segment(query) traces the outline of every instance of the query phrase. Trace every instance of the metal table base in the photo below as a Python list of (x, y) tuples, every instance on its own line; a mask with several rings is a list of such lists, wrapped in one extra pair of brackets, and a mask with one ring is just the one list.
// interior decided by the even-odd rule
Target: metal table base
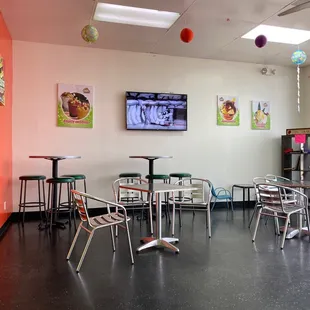
[(161, 197), (161, 193), (156, 193), (156, 209), (157, 213), (156, 220), (157, 223), (156, 228), (156, 233), (155, 237), (147, 237), (141, 238), (141, 242), (146, 243), (137, 248), (137, 253), (141, 252), (141, 251), (155, 247), (156, 248), (166, 248), (171, 250), (175, 252), (175, 253), (179, 253), (179, 250), (175, 245), (171, 244), (171, 243), (180, 241), (179, 240), (178, 238), (164, 237), (162, 237), (162, 210)]

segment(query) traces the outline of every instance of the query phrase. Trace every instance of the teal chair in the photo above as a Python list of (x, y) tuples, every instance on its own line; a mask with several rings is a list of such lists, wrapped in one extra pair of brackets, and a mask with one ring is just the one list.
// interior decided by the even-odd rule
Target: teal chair
[(234, 210), (233, 207), (233, 200), (232, 195), (230, 191), (221, 187), (215, 188), (212, 186), (211, 193), (213, 198), (215, 199), (212, 206), (211, 211), (213, 210), (217, 201), (224, 200), (226, 201), (227, 207), (229, 210), (229, 201), (231, 206), (232, 211)]

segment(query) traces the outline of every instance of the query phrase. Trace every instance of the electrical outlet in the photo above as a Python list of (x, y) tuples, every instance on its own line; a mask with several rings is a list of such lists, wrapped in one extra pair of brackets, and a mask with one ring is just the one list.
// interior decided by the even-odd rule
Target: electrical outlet
[(6, 200), (4, 203), (4, 210), (6, 210)]

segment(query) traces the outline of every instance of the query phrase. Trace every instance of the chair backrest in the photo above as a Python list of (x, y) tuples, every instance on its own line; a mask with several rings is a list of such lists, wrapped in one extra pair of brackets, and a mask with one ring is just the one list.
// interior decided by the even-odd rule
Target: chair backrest
[(85, 198), (88, 198), (88, 204), (90, 200), (93, 200), (97, 202), (100, 202), (106, 210), (107, 212), (105, 213), (111, 214), (111, 209), (116, 211), (117, 212), (122, 211), (124, 218), (127, 218), (127, 212), (124, 206), (96, 197), (86, 193), (80, 192), (76, 190), (71, 190), (81, 221), (86, 222), (86, 221), (91, 225), (89, 226), (95, 227), (92, 223), (92, 219), (89, 215), (88, 211), (87, 206), (85, 203)]
[(271, 174), (268, 174), (264, 177), (268, 180), (277, 182), (276, 181), (282, 182), (280, 181), (292, 181), (289, 179), (284, 177)]
[(211, 190), (212, 196), (217, 197), (217, 195), (214, 187), (212, 184)]
[(181, 193), (181, 196), (184, 201), (192, 201), (193, 203), (198, 202), (209, 203), (212, 197), (211, 191), (212, 189), (212, 184), (209, 180), (205, 179), (195, 178), (185, 178), (187, 179), (180, 180), (175, 183), (176, 185), (180, 185), (189, 186), (193, 188), (192, 190), (187, 190)]
[(258, 190), (259, 200), (263, 207), (279, 212), (280, 211), (284, 212), (283, 205), (282, 196), (282, 192), (281, 194), (282, 189), (281, 186), (273, 185), (269, 183), (265, 182), (266, 183), (260, 183), (256, 184), (257, 190)]
[(255, 191), (256, 198), (257, 202), (260, 202), (260, 198), (258, 189), (257, 185), (261, 183), (262, 184), (271, 182), (265, 177), (256, 177), (254, 178), (253, 179), (253, 183)]
[(140, 178), (133, 178), (129, 177), (131, 178), (121, 178), (114, 181), (112, 185), (115, 201), (117, 203), (124, 203), (128, 204), (136, 202), (142, 199), (143, 199), (143, 193), (138, 191), (134, 191), (122, 188), (120, 188), (120, 185), (132, 185), (141, 184), (145, 184), (149, 183), (145, 180)]
[(85, 203), (85, 198), (82, 192), (79, 192), (75, 190), (71, 190), (74, 200), (76, 206), (81, 220), (82, 221), (84, 222), (89, 221), (89, 217), (87, 207)]

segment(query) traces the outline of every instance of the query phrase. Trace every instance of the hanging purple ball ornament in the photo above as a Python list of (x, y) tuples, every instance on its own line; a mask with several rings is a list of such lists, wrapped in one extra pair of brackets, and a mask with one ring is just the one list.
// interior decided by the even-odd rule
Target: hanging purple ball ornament
[(261, 48), (262, 48), (267, 44), (267, 40), (266, 36), (262, 35), (260, 35), (256, 37), (255, 42), (256, 47)]

